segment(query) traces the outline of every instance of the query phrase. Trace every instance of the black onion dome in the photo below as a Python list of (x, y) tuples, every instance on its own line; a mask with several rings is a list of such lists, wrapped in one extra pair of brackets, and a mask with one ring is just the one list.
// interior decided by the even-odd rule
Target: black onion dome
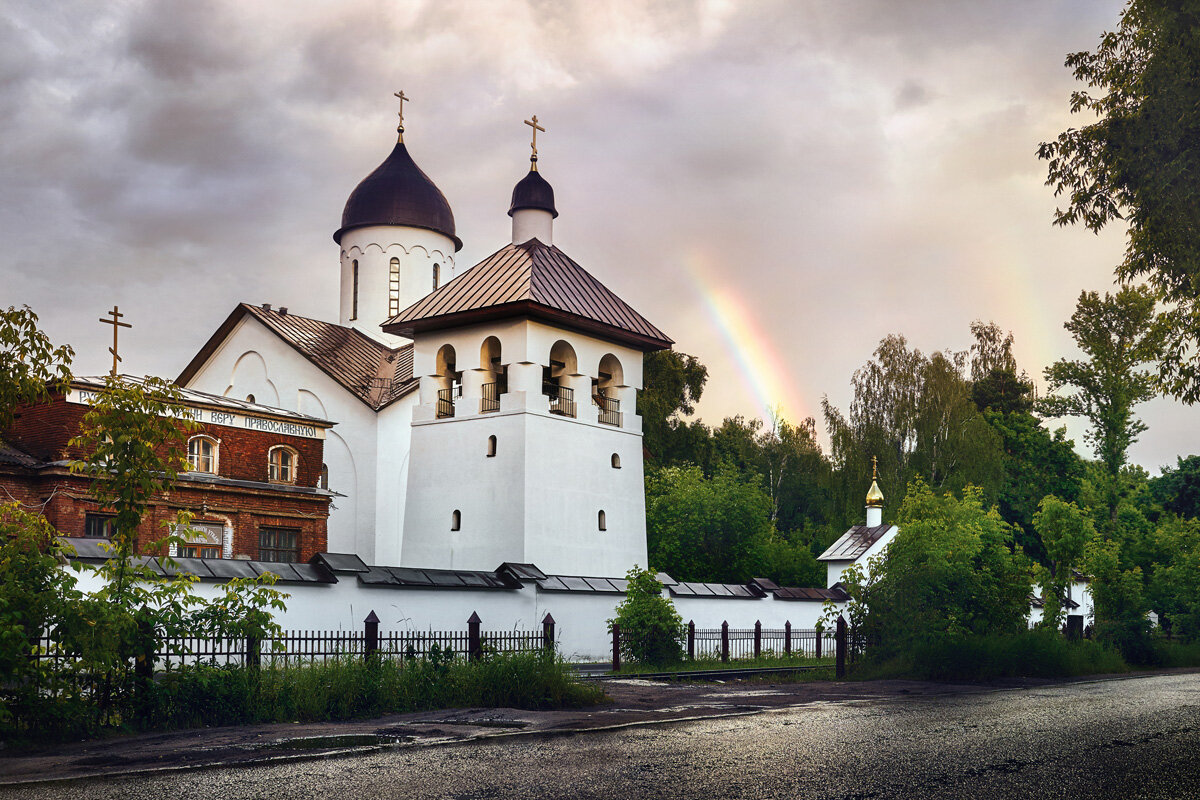
[(558, 216), (554, 203), (554, 192), (552, 187), (535, 169), (531, 169), (529, 173), (514, 187), (511, 204), (508, 213), (509, 217), (516, 211), (524, 209), (536, 209), (550, 212), (553, 219)]
[(344, 208), (341, 227), (332, 237), (340, 244), (343, 235), (350, 230), (371, 225), (395, 225), (427, 229), (446, 235), (454, 241), (456, 251), (462, 248), (462, 243), (455, 234), (455, 223), (451, 209), (444, 195), (415, 163), (403, 143), (399, 142), (385, 161), (357, 185), (349, 197)]

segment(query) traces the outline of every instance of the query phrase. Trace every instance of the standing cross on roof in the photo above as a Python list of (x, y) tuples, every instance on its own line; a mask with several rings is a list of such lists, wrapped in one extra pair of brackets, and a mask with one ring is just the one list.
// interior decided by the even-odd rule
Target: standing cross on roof
[(108, 313), (112, 319), (99, 318), (99, 321), (105, 324), (109, 324), (113, 326), (113, 344), (109, 351), (113, 357), (113, 364), (111, 372), (111, 377), (116, 378), (117, 374), (118, 362), (123, 361), (118, 353), (118, 333), (120, 327), (132, 328), (131, 324), (118, 321), (124, 315), (118, 311), (118, 306), (114, 305), (114, 308)]
[(877, 456), (872, 455), (872, 479), (873, 481), (877, 479)]
[(538, 119), (535, 114), (531, 120), (523, 121), (532, 128), (532, 138), (531, 147), (532, 151), (531, 158), (531, 170), (537, 171), (536, 163), (538, 159), (537, 155), (536, 140), (536, 134), (539, 130), (545, 133), (546, 129), (538, 124)]
[(399, 118), (399, 122), (397, 130), (399, 135), (398, 141), (402, 142), (402, 137), (404, 129), (403, 124), (403, 104), (405, 100), (412, 100), (405, 95), (403, 89), (398, 92), (394, 92), (394, 96), (400, 100)]

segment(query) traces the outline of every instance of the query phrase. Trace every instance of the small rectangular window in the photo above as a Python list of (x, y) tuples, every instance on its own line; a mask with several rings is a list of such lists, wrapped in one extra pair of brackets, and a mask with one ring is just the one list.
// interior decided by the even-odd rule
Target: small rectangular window
[(357, 260), (352, 261), (352, 306), (350, 320), (356, 320), (358, 316), (359, 282), (359, 264)]
[(85, 527), (84, 536), (88, 538), (96, 538), (111, 539), (115, 529), (115, 515), (87, 513), (85, 516)]
[(265, 526), (260, 528), (258, 559), (262, 561), (285, 562), (299, 562), (299, 538), (300, 531), (297, 529)]

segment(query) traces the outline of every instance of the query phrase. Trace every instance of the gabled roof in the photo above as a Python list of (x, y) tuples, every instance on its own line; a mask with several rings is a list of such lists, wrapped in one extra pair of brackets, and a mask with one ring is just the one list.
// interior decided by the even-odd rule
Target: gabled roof
[(388, 333), (410, 336), (417, 332), (458, 326), (487, 320), (517, 316), (530, 316), (627, 344), (644, 351), (670, 348), (672, 340), (556, 247), (532, 239), (524, 243), (508, 245), (389, 320), (383, 327)]
[(860, 557), (885, 534), (895, 526), (885, 524), (877, 526), (855, 526), (851, 528), (821, 555), (816, 560), (823, 561), (851, 561)]
[(247, 314), (252, 316), (354, 396), (377, 412), (415, 390), (420, 382), (412, 376), (412, 345), (390, 348), (355, 329), (279, 311), (242, 303), (237, 306), (176, 379), (176, 383), (186, 386)]

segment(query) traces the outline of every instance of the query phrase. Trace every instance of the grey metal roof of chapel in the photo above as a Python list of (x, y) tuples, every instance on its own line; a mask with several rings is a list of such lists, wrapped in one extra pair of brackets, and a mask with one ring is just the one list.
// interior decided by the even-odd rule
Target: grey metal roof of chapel
[(411, 337), (415, 332), (453, 327), (494, 319), (527, 316), (618, 341), (644, 351), (667, 349), (674, 343), (671, 339), (555, 246), (547, 245), (535, 238), (520, 244), (509, 244), (386, 322), (382, 328), (387, 332)]
[(462, 242), (456, 235), (454, 218), (448, 201), (428, 176), (417, 166), (407, 150), (401, 135), (390, 155), (352, 191), (345, 205), (340, 229), (332, 236), (340, 245), (343, 234), (354, 229), (374, 225), (390, 225), (423, 228), (443, 234), (454, 241), (456, 251), (462, 248)]

